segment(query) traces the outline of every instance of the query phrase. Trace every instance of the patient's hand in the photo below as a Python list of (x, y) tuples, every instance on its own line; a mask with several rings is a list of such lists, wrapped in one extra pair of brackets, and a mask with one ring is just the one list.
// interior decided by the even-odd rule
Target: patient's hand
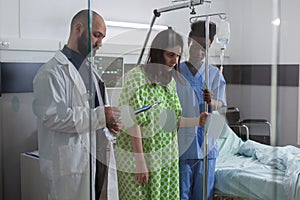
[(199, 117), (199, 126), (204, 126), (207, 118), (209, 115), (209, 113), (207, 112), (202, 112)]
[(149, 174), (148, 169), (145, 162), (139, 161), (141, 162), (136, 162), (136, 166), (135, 179), (138, 183), (143, 184), (147, 184), (149, 180)]

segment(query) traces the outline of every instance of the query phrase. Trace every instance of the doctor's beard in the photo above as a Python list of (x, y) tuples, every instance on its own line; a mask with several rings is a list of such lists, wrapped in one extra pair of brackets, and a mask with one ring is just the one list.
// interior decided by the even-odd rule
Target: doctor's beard
[[(85, 30), (78, 39), (77, 42), (78, 50), (82, 56), (83, 55), (84, 57), (88, 56), (89, 53), (88, 48), (88, 44), (87, 31)], [(90, 56), (94, 56), (99, 47), (98, 46), (93, 44), (92, 49), (90, 53), (93, 54)]]

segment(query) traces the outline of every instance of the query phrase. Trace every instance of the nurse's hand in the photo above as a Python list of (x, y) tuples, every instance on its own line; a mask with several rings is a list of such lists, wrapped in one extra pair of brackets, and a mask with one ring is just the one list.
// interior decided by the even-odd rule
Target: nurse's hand
[(203, 95), (203, 99), (206, 103), (207, 102), (208, 105), (211, 105), (212, 101), (213, 93), (209, 90), (205, 88), (203, 90), (202, 88)]
[(136, 162), (135, 176), (135, 180), (140, 184), (147, 184), (149, 181), (149, 174), (148, 169), (145, 162), (143, 162), (139, 161), (141, 162)]
[(105, 108), (106, 126), (113, 135), (117, 135), (121, 129), (122, 127), (121, 119), (120, 118), (120, 114), (121, 112), (119, 108), (115, 107), (105, 107)]

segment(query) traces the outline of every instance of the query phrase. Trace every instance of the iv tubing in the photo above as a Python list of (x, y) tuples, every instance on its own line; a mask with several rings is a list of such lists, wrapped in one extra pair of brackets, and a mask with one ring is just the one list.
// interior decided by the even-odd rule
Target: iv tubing
[[(216, 100), (218, 101), (218, 100), (220, 96), (220, 84), (221, 78), (223, 71), (223, 64), (224, 60), (225, 48), (221, 48), (220, 59), (221, 65), (219, 71), (219, 77), (217, 91), (217, 96)], [(218, 109), (218, 103), (216, 103), (215, 111), (216, 110)]]

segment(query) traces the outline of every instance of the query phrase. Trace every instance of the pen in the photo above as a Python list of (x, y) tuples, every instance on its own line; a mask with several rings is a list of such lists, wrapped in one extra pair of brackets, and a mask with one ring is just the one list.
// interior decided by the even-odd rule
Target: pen
[(156, 102), (153, 104), (144, 106), (141, 108), (136, 109), (134, 112), (135, 115), (139, 114), (152, 108), (160, 104), (162, 102)]

